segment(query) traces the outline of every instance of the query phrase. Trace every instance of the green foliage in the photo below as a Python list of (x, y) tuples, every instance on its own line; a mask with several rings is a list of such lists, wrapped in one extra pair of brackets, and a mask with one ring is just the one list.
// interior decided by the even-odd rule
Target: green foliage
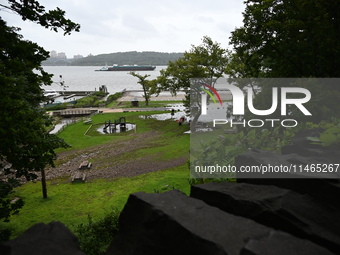
[(57, 103), (59, 104), (48, 105), (44, 107), (46, 109), (44, 110), (51, 111), (63, 110), (67, 108), (68, 103)]
[(328, 147), (338, 145), (339, 147), (340, 139), (340, 128), (334, 127), (327, 130), (320, 135), (320, 141), (322, 145)]
[[(46, 133), (46, 129), (51, 123), (51, 119), (39, 105), (46, 100), (40, 85), (49, 85), (52, 83), (51, 76), (42, 69), (41, 62), (48, 58), (48, 52), (34, 42), (23, 40), (22, 36), (18, 33), (19, 29), (10, 27), (0, 17), (0, 91), (2, 98), (0, 102), (1, 113), (0, 116), (0, 135), (1, 139), (0, 150), (0, 167), (7, 176), (14, 169), (16, 178), (23, 176), (28, 180), (36, 178), (34, 171), (43, 171), (46, 165), (54, 165), (53, 161), (56, 157), (55, 149), (61, 147), (67, 147), (67, 144), (61, 139), (54, 135)], [(56, 31), (60, 28), (67, 34), (74, 30), (79, 31), (79, 25), (72, 22), (64, 17), (65, 12), (59, 9), (46, 12), (44, 7), (34, 0), (9, 0), (8, 5), (0, 4), (2, 12), (5, 9), (10, 10), (21, 16), (23, 20), (29, 20)], [(0, 217), (6, 217), (6, 207), (1, 208)], [(44, 187), (42, 192), (46, 194)]]
[(111, 210), (111, 212), (107, 214), (102, 218), (96, 221), (95, 222), (89, 214), (88, 217), (88, 224), (81, 224), (76, 227), (74, 232), (78, 239), (80, 243), (80, 247), (83, 252), (88, 255), (100, 255), (105, 254), (110, 244), (118, 231), (119, 223), (118, 225), (119, 213), (116, 208)]
[(291, 129), (282, 129), (281, 127), (277, 127), (272, 129), (254, 129), (246, 130), (239, 132), (237, 136), (237, 140), (240, 145), (246, 149), (256, 149), (272, 151), (280, 152), (282, 147), (289, 144), (292, 137), (296, 134), (297, 130)]
[[(237, 140), (235, 136), (225, 135), (214, 135), (210, 136), (208, 141), (200, 140), (198, 144), (191, 144), (190, 154), (191, 162), (195, 162), (195, 165), (206, 166), (217, 165), (225, 166), (230, 165), (234, 165), (235, 157), (244, 151), (245, 151), (245, 147), (240, 145)], [(199, 175), (197, 177), (191, 180), (193, 184), (197, 182), (196, 178), (202, 179)], [(230, 173), (227, 179), (234, 179), (234, 174)], [(197, 140), (200, 138), (196, 137), (191, 139)], [(208, 179), (204, 179), (203, 181), (208, 181)], [(213, 181), (218, 180), (216, 179), (212, 179)]]
[(291, 144), (291, 139), (301, 130), (308, 130), (318, 128), (322, 128), (326, 130), (318, 137), (309, 137), (308, 140), (317, 144), (332, 148), (336, 148), (336, 146), (339, 146), (340, 140), (340, 123), (339, 119), (334, 118), (330, 121), (323, 121), (319, 123), (308, 122), (300, 123), (297, 127), (291, 128), (285, 128), (279, 127), (267, 129), (261, 129), (263, 128), (255, 129), (250, 128), (242, 130), (237, 134), (237, 144), (247, 149), (256, 149), (280, 152), (283, 146)]
[(149, 74), (143, 75), (141, 75), (135, 72), (130, 72), (130, 76), (131, 75), (139, 79), (138, 83), (142, 86), (144, 94), (145, 101), (145, 105), (148, 106), (150, 99), (151, 95), (155, 93), (155, 86), (153, 86), (153, 82), (152, 84), (149, 80), (145, 79), (150, 76)]
[(0, 243), (10, 240), (10, 237), (12, 233), (12, 229), (7, 226), (4, 226), (0, 224)]
[(234, 178), (218, 178), (220, 179), (214, 178), (192, 178), (188, 179), (190, 186), (195, 185), (207, 183), (213, 182), (217, 183), (222, 182), (236, 182), (236, 179)]
[(13, 202), (10, 201), (14, 198), (9, 196), (9, 195), (13, 194), (13, 185), (7, 182), (0, 181), (0, 219), (4, 221), (4, 222), (8, 222), (11, 215), (18, 213), (20, 208), (24, 205), (24, 203), (22, 199), (18, 199), (17, 201)]
[(96, 91), (92, 93), (92, 96), (95, 96), (99, 98), (104, 97), (105, 97), (107, 93), (103, 91)]
[(120, 92), (116, 92), (116, 93), (109, 96), (108, 97), (106, 101), (106, 105), (107, 105), (118, 99), (122, 97), (122, 93)]
[[(20, 208), (21, 209), (24, 205), (24, 203), (23, 199), (19, 198), (15, 200), (13, 200), (14, 198), (13, 193), (14, 195), (13, 187), (16, 182), (10, 183), (8, 182), (0, 181), (0, 220), (4, 222), (9, 222), (11, 215), (14, 215), (18, 213)], [(12, 230), (6, 225), (2, 223), (1, 225), (0, 223), (0, 242), (9, 240)]]
[(340, 72), (338, 67), (340, 64), (340, 46), (339, 41), (340, 27), (337, 22), (340, 9), (340, 2), (337, 0), (323, 1), (317, 0), (289, 0), (285, 1), (269, 0), (245, 0), (246, 8), (243, 14), (244, 18), (242, 27), (238, 28), (232, 32), (231, 43), (236, 51), (233, 71), (230, 73), (234, 76), (243, 77), (340, 77)]
[(51, 84), (51, 75), (47, 74), (40, 66), (41, 61), (47, 57), (48, 53), (34, 43), (22, 40), (20, 35), (17, 34), (15, 29), (7, 27), (4, 21), (0, 20), (0, 43), (1, 47), (0, 62), (0, 81), (1, 85), (0, 90), (2, 97), (0, 104), (1, 111), (0, 118), (0, 134), (2, 141), (0, 145), (0, 168), (4, 164), (11, 164), (11, 168), (7, 168), (4, 173), (8, 174), (11, 169), (16, 169), (16, 177), (25, 176), (28, 180), (36, 177), (31, 171), (39, 171), (44, 168), (47, 164), (53, 165), (53, 160), (56, 156), (53, 150), (59, 147), (63, 147), (67, 146), (62, 140), (55, 136), (46, 133), (46, 127), (50, 125), (51, 119), (46, 115), (44, 110), (40, 108), (39, 103), (43, 101), (44, 97), (40, 86), (42, 83), (47, 84)]
[(39, 24), (45, 28), (49, 28), (54, 31), (58, 33), (58, 29), (62, 29), (64, 31), (64, 35), (69, 34), (73, 31), (79, 31), (80, 25), (75, 23), (70, 20), (65, 18), (65, 11), (64, 11), (57, 7), (55, 10), (46, 11), (44, 6), (40, 5), (39, 1), (31, 0), (8, 0), (9, 5), (0, 4), (1, 7), (5, 8), (17, 13), (21, 16), (23, 20), (29, 20)]
[(101, 91), (97, 91), (90, 95), (79, 99), (77, 100), (75, 105), (73, 106), (77, 108), (90, 107), (97, 107), (100, 105), (105, 105), (105, 102), (100, 100), (107, 94)]
[[(167, 90), (174, 94), (175, 94), (180, 90), (186, 90), (186, 99), (184, 100), (184, 104), (188, 109), (190, 105), (190, 87), (192, 78), (203, 80), (206, 84), (207, 83), (213, 86), (218, 78), (222, 77), (229, 60), (228, 54), (230, 54), (228, 50), (222, 48), (217, 42), (213, 42), (211, 38), (205, 36), (202, 40), (202, 44), (197, 46), (192, 45), (190, 51), (184, 53), (184, 56), (173, 62), (170, 61), (168, 67), (165, 69), (161, 70), (161, 74), (154, 82), (155, 89), (159, 91)], [(195, 126), (200, 115), (196, 114), (192, 120), (190, 125)], [(200, 112), (199, 108), (198, 112)]]
[(324, 122), (319, 124), (318, 126), (323, 128), (326, 130), (325, 131), (321, 133), (319, 137), (308, 137), (307, 139), (313, 143), (313, 144), (317, 144), (327, 148), (330, 149), (340, 149), (340, 120), (335, 119), (333, 121), (335, 122), (331, 123), (328, 123)]
[(203, 43), (197, 46), (192, 45), (190, 51), (184, 53), (184, 56), (173, 62), (171, 61), (166, 69), (161, 70), (161, 75), (158, 77), (157, 82), (160, 86), (162, 90), (169, 90), (174, 93), (180, 89), (188, 90), (190, 86), (190, 78), (208, 78), (214, 80), (222, 76), (229, 60), (228, 59), (228, 51), (220, 47), (220, 46), (217, 42), (213, 42), (211, 38), (205, 36), (202, 41)]

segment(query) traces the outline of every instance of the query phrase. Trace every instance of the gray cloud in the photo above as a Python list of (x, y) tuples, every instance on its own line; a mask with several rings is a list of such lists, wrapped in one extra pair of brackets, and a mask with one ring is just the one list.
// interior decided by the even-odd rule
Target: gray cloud
[(99, 0), (95, 1), (85, 0), (61, 0), (57, 1), (43, 0), (39, 2), (49, 8), (57, 6), (66, 11), (66, 16), (75, 22), (81, 23), (81, 32), (66, 36), (49, 31), (30, 22), (24, 22), (16, 15), (0, 12), (1, 17), (11, 25), (21, 27), (25, 38), (36, 42), (48, 50), (55, 50), (59, 52), (64, 52), (70, 57), (76, 54), (86, 55), (90, 53), (95, 54), (134, 50), (141, 51), (151, 51), (176, 52), (189, 50), (191, 45), (201, 44), (201, 39), (206, 35), (211, 37), (215, 41), (220, 42), (222, 46), (227, 46), (230, 33), (235, 27), (242, 26), (242, 13), (244, 6), (241, 0), (209, 0), (171, 0), (146, 1), (132, 0), (119, 1)]

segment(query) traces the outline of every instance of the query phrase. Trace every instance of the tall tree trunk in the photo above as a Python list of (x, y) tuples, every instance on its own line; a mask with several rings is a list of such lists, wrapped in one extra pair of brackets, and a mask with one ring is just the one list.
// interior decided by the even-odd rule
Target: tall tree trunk
[(148, 106), (149, 100), (149, 96), (147, 92), (147, 89), (145, 85), (143, 85), (142, 84), (144, 93), (145, 101), (146, 106)]
[(43, 168), (41, 171), (41, 176), (42, 190), (43, 198), (46, 199), (47, 197), (47, 193), (46, 178), (45, 171)]

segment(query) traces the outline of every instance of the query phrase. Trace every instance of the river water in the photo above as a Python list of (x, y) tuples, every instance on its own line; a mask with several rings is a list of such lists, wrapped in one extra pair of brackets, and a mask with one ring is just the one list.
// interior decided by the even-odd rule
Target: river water
[[(91, 91), (98, 90), (101, 85), (106, 85), (109, 93), (113, 94), (116, 92), (120, 92), (125, 89), (128, 90), (141, 90), (142, 86), (137, 83), (138, 79), (127, 72), (121, 71), (94, 71), (102, 68), (99, 66), (43, 66), (44, 70), (53, 75), (53, 84), (50, 86), (43, 86), (42, 89), (61, 91), (65, 89), (59, 85), (60, 81), (63, 81), (67, 91)], [(160, 70), (165, 69), (167, 66), (157, 66), (154, 71), (137, 71), (140, 75), (150, 74), (149, 80), (153, 79), (160, 75)]]

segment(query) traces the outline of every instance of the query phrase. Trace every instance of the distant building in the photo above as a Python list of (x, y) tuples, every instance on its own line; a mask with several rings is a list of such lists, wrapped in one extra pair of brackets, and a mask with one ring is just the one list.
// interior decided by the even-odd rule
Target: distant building
[(67, 59), (66, 54), (63, 52), (58, 53), (54, 50), (53, 50), (51, 51), (50, 52), (50, 58), (63, 59)]
[(53, 49), (50, 53), (50, 58), (57, 58), (58, 56), (57, 52), (54, 50)]
[(77, 59), (83, 58), (83, 55), (81, 55), (77, 54), (79, 55), (73, 55), (75, 56), (72, 58)]
[(59, 52), (57, 58), (60, 59), (67, 59), (66, 54), (64, 52), (60, 52), (60, 54)]

